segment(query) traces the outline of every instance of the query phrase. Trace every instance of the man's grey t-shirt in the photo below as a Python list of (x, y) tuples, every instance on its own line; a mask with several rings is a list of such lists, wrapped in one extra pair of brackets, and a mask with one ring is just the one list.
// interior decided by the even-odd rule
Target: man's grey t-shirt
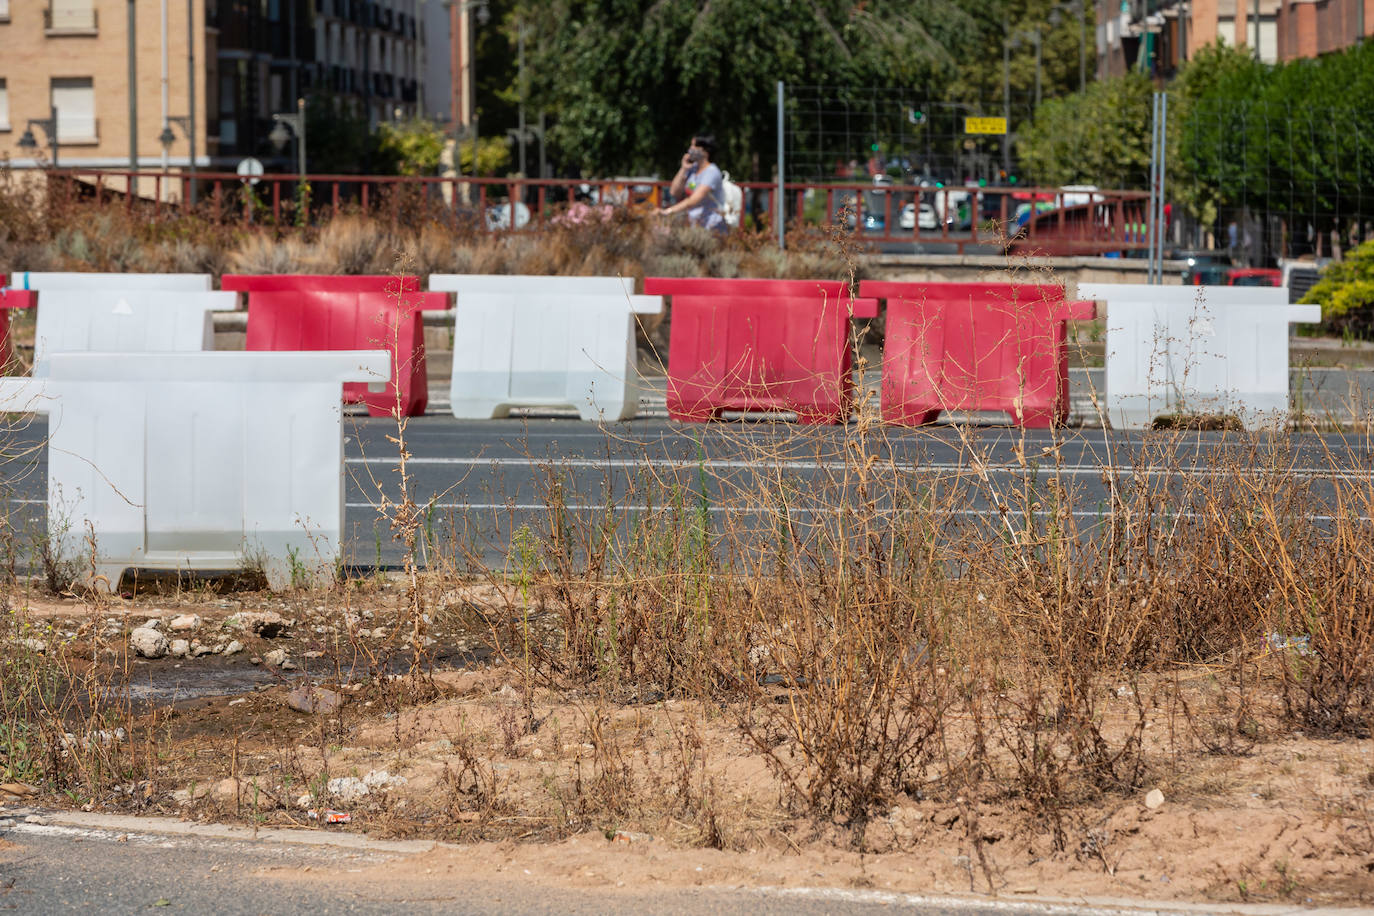
[(689, 194), (699, 185), (705, 185), (709, 192), (700, 205), (688, 211), (689, 218), (692, 223), (713, 230), (722, 227), (724, 220), (720, 211), (724, 201), (723, 175), (720, 169), (710, 162), (703, 167), (696, 167), (689, 172), (686, 181), (686, 188)]

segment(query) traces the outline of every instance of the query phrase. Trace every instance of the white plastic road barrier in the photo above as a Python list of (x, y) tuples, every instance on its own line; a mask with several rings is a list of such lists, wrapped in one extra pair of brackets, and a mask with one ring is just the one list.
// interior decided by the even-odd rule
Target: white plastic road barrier
[(35, 335), (34, 376), (46, 376), (46, 357), (55, 352), (188, 352), (214, 349), (213, 311), (232, 311), (237, 305), (237, 293), (216, 291), (96, 290), (55, 289), (43, 292), (37, 312)]
[(564, 293), (503, 294), (460, 292), (455, 310), (451, 407), (454, 417), (472, 419), (505, 417), (513, 407), (573, 407), (585, 421), (631, 419), (638, 411), (639, 391), (635, 341), (635, 314), (662, 314), (662, 296), (629, 296), (622, 291), (599, 295), (571, 295)]
[(150, 289), (190, 291), (209, 291), (213, 289), (213, 277), (209, 274), (100, 273), (66, 272), (16, 272), (11, 277), (10, 284), (15, 289), (43, 291), (61, 289), (107, 290), (112, 289)]
[(429, 290), (458, 293), (460, 299), (465, 294), (490, 293), (522, 296), (543, 295), (560, 297), (613, 295), (629, 296), (634, 292), (634, 278), (594, 276), (486, 275), (432, 274), (429, 279)]
[(1288, 304), (1288, 291), (1285, 287), (1167, 285), (1104, 283), (1078, 283), (1078, 298), (1082, 300), (1113, 301), (1157, 302), (1163, 304), (1186, 304), (1205, 303), (1210, 305), (1231, 304), (1253, 305), (1258, 304)]
[[(49, 413), (48, 464), (48, 530), (56, 555), (98, 587), (114, 590), (124, 569), (231, 570), (260, 564), (272, 588), (331, 580), (340, 551), (344, 497), (341, 385), (346, 382), (372, 382), (389, 377), (389, 353), (371, 350), (314, 352), (107, 353), (52, 353), (47, 378), (0, 378), (0, 410)], [(87, 535), (94, 534), (94, 565)]]
[(1284, 421), (1290, 408), (1288, 323), (1319, 323), (1320, 306), (1288, 305), (1286, 288), (1191, 286), (1162, 286), (1084, 283), (1078, 285), (1078, 297), (1107, 302), (1106, 369), (1106, 408), (1111, 423), (1117, 428), (1147, 427), (1161, 413), (1232, 414), (1252, 430)]

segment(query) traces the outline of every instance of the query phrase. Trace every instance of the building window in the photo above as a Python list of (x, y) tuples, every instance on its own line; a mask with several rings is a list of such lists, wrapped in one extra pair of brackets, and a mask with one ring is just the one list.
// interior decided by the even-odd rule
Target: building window
[(79, 34), (91, 34), (97, 30), (97, 16), (93, 0), (50, 0), (45, 15), (45, 28), (48, 34), (74, 33)]
[(51, 79), (51, 103), (57, 114), (57, 134), (60, 143), (93, 142), (97, 141), (97, 127), (92, 78), (87, 77)]
[(9, 0), (0, 0), (0, 22), (6, 22), (10, 20)]
[(220, 80), (220, 112), (225, 115), (236, 115), (236, 102), (235, 81), (233, 75), (221, 75)]
[(0, 78), (0, 130), (10, 130), (7, 83), (5, 78)]

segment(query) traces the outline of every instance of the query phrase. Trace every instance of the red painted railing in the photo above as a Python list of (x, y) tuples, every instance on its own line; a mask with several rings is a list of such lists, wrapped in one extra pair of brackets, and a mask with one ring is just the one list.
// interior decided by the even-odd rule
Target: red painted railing
[[(788, 183), (784, 190), (785, 219), (790, 232), (800, 227), (843, 227), (858, 241), (983, 249), (1049, 254), (1092, 254), (1146, 247), (1147, 193), (1142, 191), (1065, 191), (1053, 188), (876, 186), (864, 183), (814, 184)], [(304, 196), (297, 175), (282, 173), (263, 174), (251, 185), (234, 173), (198, 173), (196, 211), (213, 220), (281, 224), (316, 222), (350, 212), (412, 224), (423, 217), (478, 231), (504, 232), (600, 220), (619, 209), (647, 215), (668, 198), (669, 182), (649, 179), (555, 179), (330, 175), (307, 175)], [(190, 195), (190, 178), (182, 173), (65, 169), (49, 173), (52, 180), (67, 179), (71, 192), (100, 200), (117, 200), (159, 215), (165, 210), (181, 211)], [(777, 187), (772, 183), (742, 182), (745, 226), (770, 230), (774, 224)], [(138, 193), (126, 192), (133, 178)]]

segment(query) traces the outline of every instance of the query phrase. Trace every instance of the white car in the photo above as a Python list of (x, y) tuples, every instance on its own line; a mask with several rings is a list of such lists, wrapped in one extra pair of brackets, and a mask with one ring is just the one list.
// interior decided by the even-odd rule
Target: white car
[(938, 217), (934, 208), (931, 204), (922, 202), (919, 206), (919, 218), (915, 203), (909, 203), (904, 206), (899, 217), (899, 227), (904, 230), (913, 230), (919, 221), (919, 228), (923, 230), (933, 230), (938, 228)]

